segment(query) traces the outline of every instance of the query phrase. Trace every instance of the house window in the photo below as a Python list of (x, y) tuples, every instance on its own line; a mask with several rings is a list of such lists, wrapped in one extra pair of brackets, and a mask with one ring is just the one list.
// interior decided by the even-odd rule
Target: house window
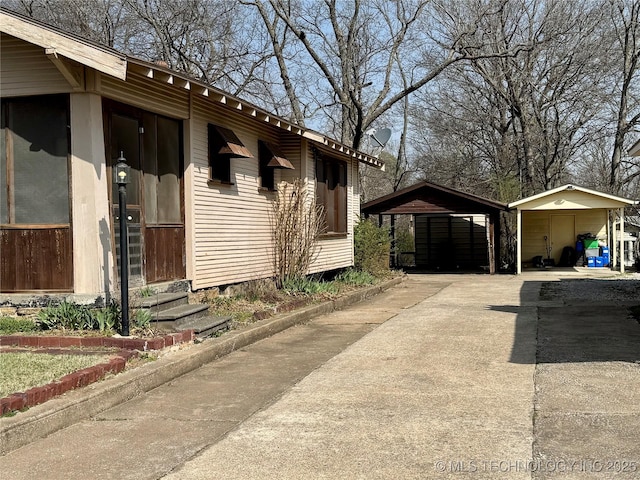
[(232, 130), (212, 124), (208, 124), (209, 170), (209, 178), (211, 181), (231, 184), (231, 158), (255, 158), (244, 145)]
[(53, 95), (11, 99), (3, 99), (1, 109), (0, 156), (0, 224), (70, 224), (69, 178), (68, 160), (69, 148), (69, 138), (68, 97), (64, 95)]
[(259, 143), (259, 184), (262, 189), (271, 190), (275, 190), (275, 169), (294, 169), (293, 165), (289, 162), (276, 145), (261, 140)]
[(316, 176), (317, 186), (316, 190), (317, 200), (317, 204), (323, 206), (325, 222), (325, 233), (330, 234), (332, 233), (347, 234), (347, 164), (331, 158), (326, 158), (318, 155), (316, 159)]

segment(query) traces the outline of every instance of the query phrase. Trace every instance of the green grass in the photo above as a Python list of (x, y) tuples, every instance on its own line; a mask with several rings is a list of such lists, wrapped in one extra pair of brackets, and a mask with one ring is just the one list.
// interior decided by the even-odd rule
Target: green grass
[(66, 375), (82, 369), (108, 361), (109, 355), (70, 355), (64, 354), (60, 355), (40, 354), (25, 352), (13, 353), (0, 353), (0, 399), (13, 393), (22, 392), (34, 387), (45, 385)]

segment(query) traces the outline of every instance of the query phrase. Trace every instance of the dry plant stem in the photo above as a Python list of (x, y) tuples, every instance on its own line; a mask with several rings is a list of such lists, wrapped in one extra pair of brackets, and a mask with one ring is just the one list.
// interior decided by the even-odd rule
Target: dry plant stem
[(285, 279), (306, 275), (317, 252), (317, 237), (322, 232), (323, 224), (323, 211), (321, 206), (316, 205), (315, 199), (309, 194), (306, 182), (297, 178), (293, 183), (281, 182), (278, 186), (277, 196), (274, 202), (271, 220), (274, 244), (274, 269), (277, 286), (281, 287)]

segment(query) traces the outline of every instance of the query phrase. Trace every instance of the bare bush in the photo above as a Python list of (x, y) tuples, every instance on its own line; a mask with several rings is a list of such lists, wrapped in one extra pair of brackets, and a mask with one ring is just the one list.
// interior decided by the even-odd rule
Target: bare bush
[(273, 204), (271, 219), (274, 249), (273, 255), (275, 276), (277, 284), (280, 288), (285, 280), (306, 275), (312, 262), (317, 254), (317, 237), (324, 229), (323, 214), (323, 207), (316, 204), (315, 197), (309, 193), (306, 181), (297, 178), (293, 183), (281, 182), (278, 186), (276, 198)]

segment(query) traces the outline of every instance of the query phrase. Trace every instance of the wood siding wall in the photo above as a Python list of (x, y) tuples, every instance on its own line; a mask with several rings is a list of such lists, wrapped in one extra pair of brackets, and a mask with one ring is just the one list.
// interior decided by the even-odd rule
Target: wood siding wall
[[(258, 177), (259, 171), (258, 140), (265, 140), (279, 145), (283, 153), (295, 167), (294, 171), (275, 170), (275, 184), (286, 178), (289, 182), (299, 174), (301, 165), (300, 140), (293, 135), (279, 133), (277, 128), (251, 121), (232, 110), (213, 105), (202, 97), (194, 94), (193, 101), (191, 131), (191, 156), (193, 203), (194, 255), (194, 269), (193, 288), (198, 289), (248, 281), (273, 276), (272, 239), (270, 217), (274, 192), (259, 191)], [(209, 182), (208, 146), (207, 127), (209, 123), (232, 129), (256, 158), (231, 158), (231, 185)]]
[(2, 97), (8, 97), (62, 93), (68, 93), (72, 91), (71, 86), (53, 64), (44, 54), (43, 49), (6, 34), (0, 34), (0, 54), (2, 65), (0, 79)]
[[(348, 267), (353, 265), (353, 227), (360, 213), (360, 203), (357, 182), (358, 169), (357, 160), (347, 161), (347, 235), (321, 239), (318, 246), (317, 255), (310, 268), (310, 273), (314, 273)], [(308, 178), (312, 185), (315, 185), (315, 164), (313, 152), (310, 147), (307, 153), (309, 159), (308, 166)], [(331, 152), (324, 152), (325, 155), (331, 156)]]
[(575, 228), (576, 236), (580, 234), (590, 233), (603, 240), (607, 240), (607, 214), (605, 209), (598, 209), (596, 210), (563, 210), (541, 211), (522, 211), (522, 232), (521, 236), (522, 256), (523, 263), (529, 264), (534, 256), (542, 256), (546, 259), (546, 246), (544, 236), (550, 237), (550, 214), (575, 215)]
[(145, 227), (144, 235), (146, 266), (146, 279), (147, 283), (175, 280), (177, 275), (180, 278), (184, 273), (185, 268), (184, 261), (184, 248), (168, 248), (168, 246), (183, 246), (185, 235), (183, 227), (167, 226), (154, 226)]
[[(258, 159), (258, 140), (265, 140), (279, 145), (283, 153), (293, 164), (296, 170), (275, 170), (275, 182), (290, 181), (306, 174), (311, 188), (315, 188), (313, 155), (306, 141), (299, 136), (251, 119), (233, 109), (208, 101), (206, 97), (180, 88), (170, 88), (159, 82), (152, 82), (136, 73), (130, 73), (126, 83), (100, 74), (96, 87), (103, 96), (175, 118), (189, 119), (185, 134), (186, 155), (185, 160), (186, 224), (191, 258), (187, 259), (188, 273), (194, 289), (199, 289), (248, 281), (271, 276), (273, 272), (272, 243), (270, 215), (275, 192), (258, 191), (259, 164)], [(244, 144), (255, 155), (253, 159), (236, 158), (231, 160), (231, 185), (209, 183), (208, 145), (207, 126), (210, 123), (232, 129)], [(357, 163), (351, 160), (348, 164), (348, 235), (343, 238), (322, 239), (311, 273), (353, 265), (353, 223), (359, 212), (359, 197), (354, 194), (353, 182), (357, 175)]]
[(103, 74), (97, 75), (95, 88), (102, 95), (108, 98), (152, 112), (178, 119), (185, 119), (189, 117), (189, 91), (178, 87), (173, 88), (168, 84), (157, 81), (153, 81), (137, 73), (128, 71), (126, 82)]
[(0, 291), (9, 292), (31, 291), (35, 290), (62, 291), (73, 291), (73, 274), (71, 229), (67, 227), (44, 227), (42, 228), (23, 228), (1, 229), (0, 234), (0, 249), (2, 253), (0, 263), (0, 276), (3, 280)]

